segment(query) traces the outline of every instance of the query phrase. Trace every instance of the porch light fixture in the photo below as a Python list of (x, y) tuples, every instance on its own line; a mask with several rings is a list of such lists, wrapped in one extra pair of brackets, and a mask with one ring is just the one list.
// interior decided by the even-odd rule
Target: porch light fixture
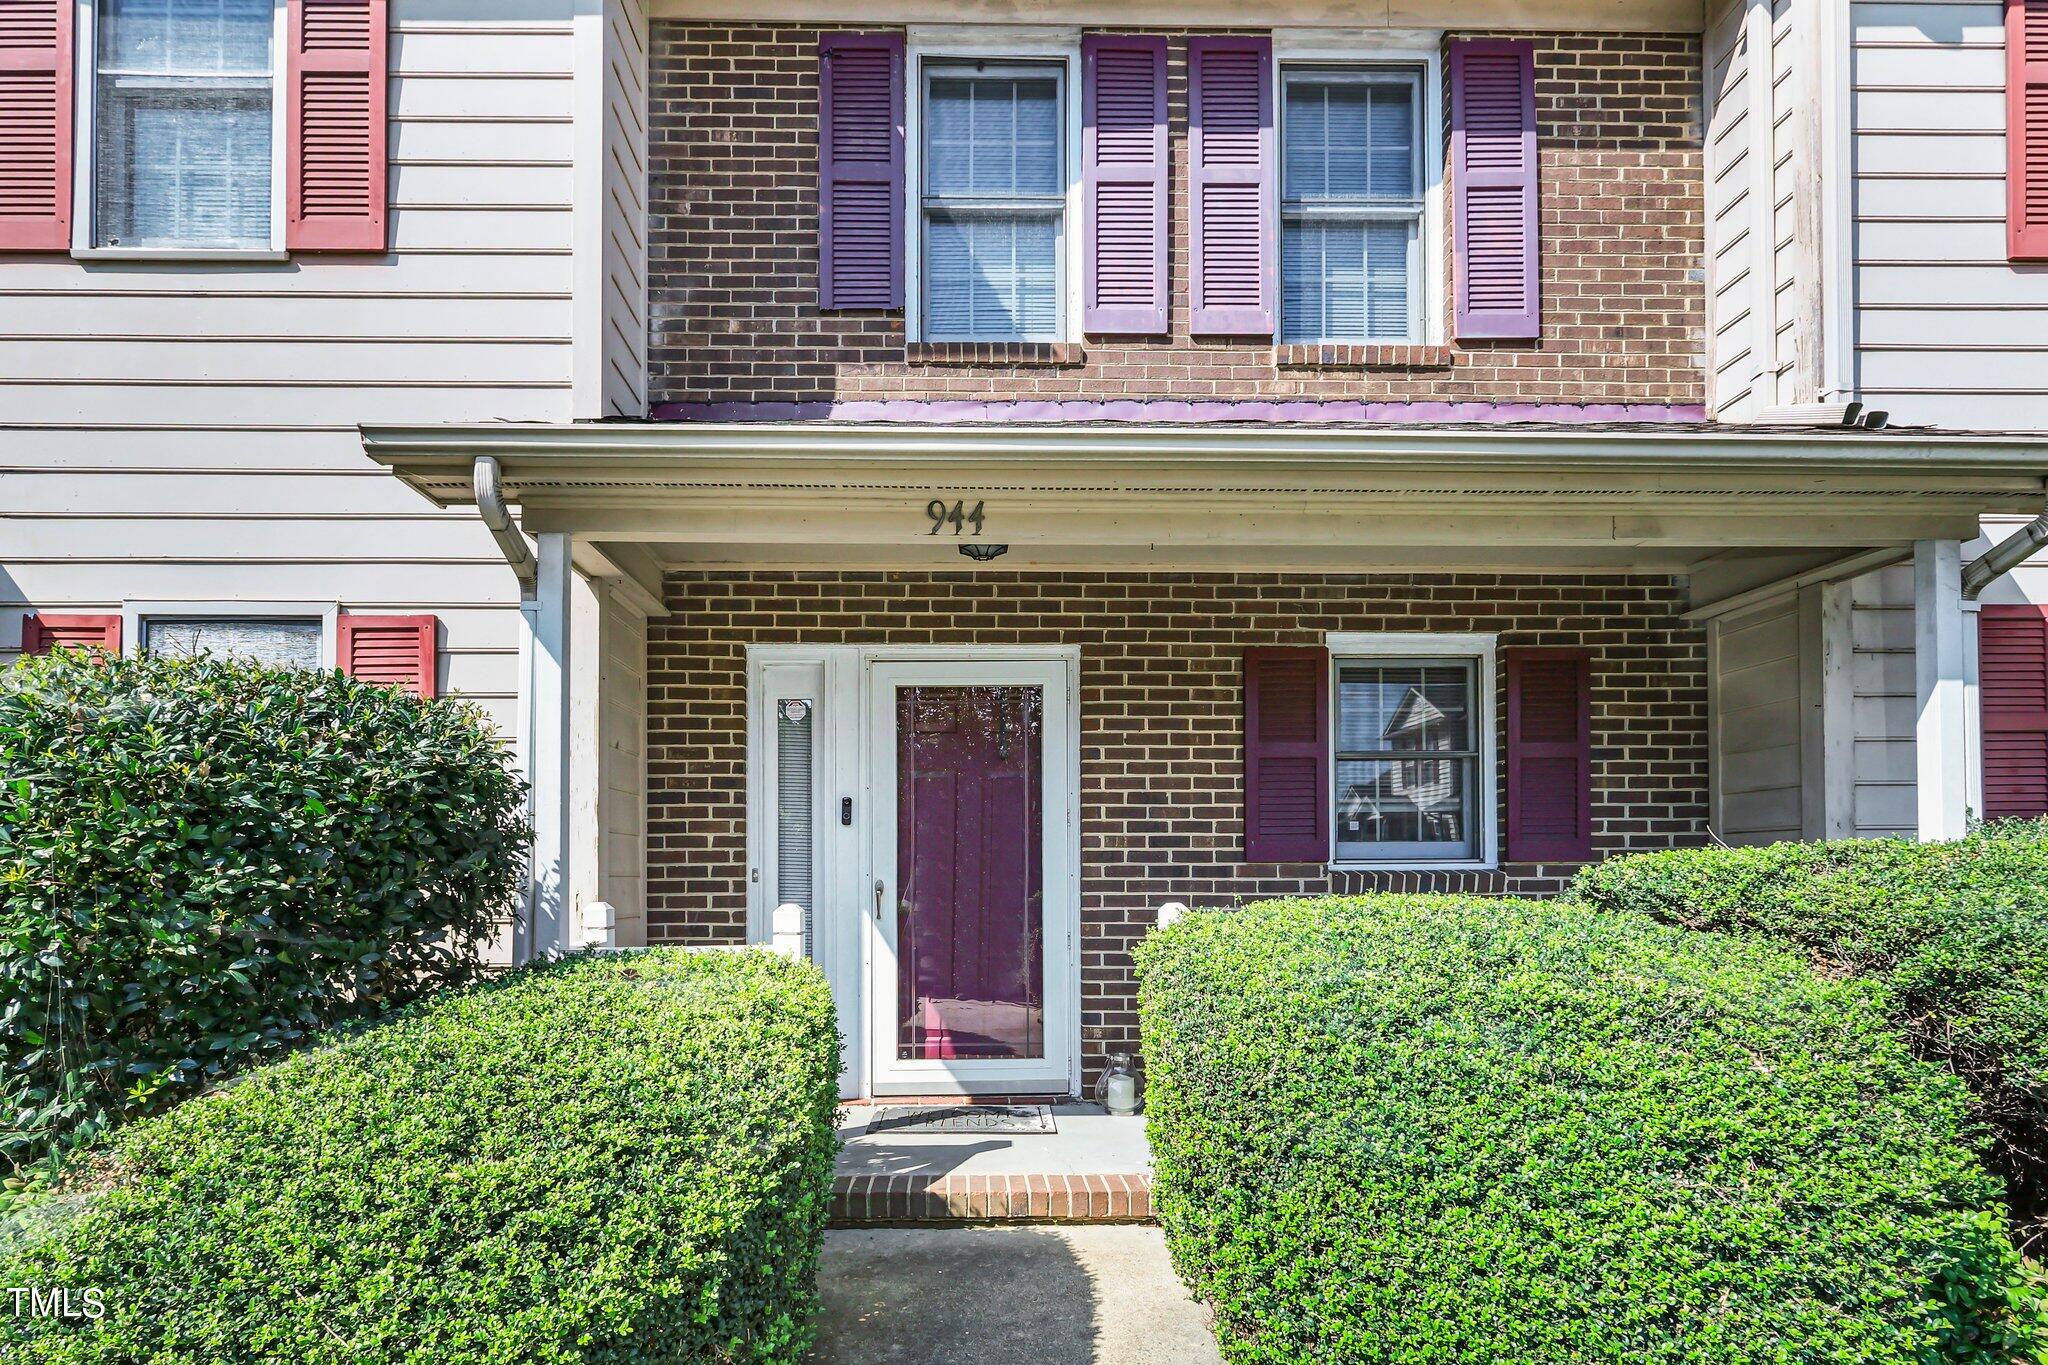
[(1009, 548), (1007, 544), (969, 542), (959, 545), (959, 551), (962, 555), (974, 561), (982, 563), (993, 561), (1007, 553)]

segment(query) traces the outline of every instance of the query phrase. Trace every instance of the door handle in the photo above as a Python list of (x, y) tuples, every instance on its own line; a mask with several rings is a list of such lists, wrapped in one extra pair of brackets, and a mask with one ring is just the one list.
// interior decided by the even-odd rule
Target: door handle
[(881, 922), (883, 911), (883, 900), (885, 892), (885, 882), (879, 878), (874, 881), (874, 890), (873, 913), (877, 922)]

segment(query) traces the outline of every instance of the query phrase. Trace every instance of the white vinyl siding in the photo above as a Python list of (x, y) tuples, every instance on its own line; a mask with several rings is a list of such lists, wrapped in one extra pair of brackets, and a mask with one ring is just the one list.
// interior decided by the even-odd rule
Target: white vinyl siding
[(1803, 831), (1802, 649), (1800, 597), (1794, 592), (1744, 613), (1715, 620), (1711, 625), (1710, 686), (1715, 797), (1714, 834), (1728, 844), (1745, 845), (1800, 839)]
[(1917, 699), (1913, 565), (1903, 564), (1858, 578), (1850, 585), (1853, 710), (1853, 826), (1857, 837), (1915, 836), (1918, 826), (1916, 748)]
[(1851, 8), (1854, 38), (1856, 374), (1864, 401), (1890, 412), (1895, 423), (1986, 429), (2048, 430), (2048, 272), (2007, 263), (2005, 233), (2005, 68), (2003, 7), (1994, 0), (1858, 0)]
[(924, 335), (930, 341), (1050, 341), (1063, 336), (1064, 249), (1067, 179), (1063, 66), (932, 63), (924, 67), (921, 221)]
[(274, 8), (271, 0), (99, 0), (94, 26), (95, 63), (91, 103), (94, 245), (103, 247), (201, 249), (267, 249), (273, 240)]
[(1289, 342), (1415, 341), (1421, 335), (1420, 259), (1424, 210), (1420, 107), (1421, 73), (1407, 68), (1356, 67), (1288, 69), (1282, 77), (1282, 340)]
[(157, 603), (305, 602), (362, 614), (432, 613), (439, 621), (439, 690), (476, 702), (512, 734), (521, 655), (517, 583), (471, 508), (436, 509), (363, 455), (358, 424), (569, 420), (577, 329), (571, 207), (579, 146), (573, 98), (576, 8), (560, 0), (450, 7), (427, 0), (390, 2), (390, 249), (382, 254), (305, 254), (287, 263), (81, 262), (27, 255), (0, 266), (0, 460), (7, 495), (0, 509), (0, 665), (19, 649), (23, 611), (110, 612)]

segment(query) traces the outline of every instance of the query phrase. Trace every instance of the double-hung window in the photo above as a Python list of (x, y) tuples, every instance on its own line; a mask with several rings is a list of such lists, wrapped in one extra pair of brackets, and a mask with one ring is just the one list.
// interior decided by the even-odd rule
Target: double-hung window
[(1360, 65), (1344, 67), (1289, 67), (1282, 70), (1281, 229), (1282, 341), (1352, 343), (1422, 341), (1425, 163), (1422, 142), (1423, 75), (1419, 67)]
[(271, 0), (96, 0), (92, 99), (92, 245), (110, 248), (229, 250), (268, 249), (273, 243), (276, 8)]
[(1485, 656), (1432, 656), (1336, 658), (1336, 856), (1340, 862), (1450, 863), (1479, 861), (1487, 855), (1488, 733), (1482, 688), (1490, 684)]
[(935, 61), (923, 65), (920, 223), (923, 339), (931, 341), (1048, 341), (1062, 338), (1067, 194), (1065, 80), (1064, 64)]

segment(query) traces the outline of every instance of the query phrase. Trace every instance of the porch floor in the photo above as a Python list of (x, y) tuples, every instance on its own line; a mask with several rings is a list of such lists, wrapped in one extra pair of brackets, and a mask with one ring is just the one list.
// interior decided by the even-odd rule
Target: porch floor
[(1113, 1117), (1094, 1104), (1066, 1103), (1053, 1105), (1057, 1133), (868, 1133), (865, 1126), (877, 1107), (849, 1106), (842, 1112), (842, 1149), (835, 1178), (832, 1217), (836, 1224), (999, 1222), (1144, 1222), (1150, 1220), (1150, 1156), (1143, 1117)]

